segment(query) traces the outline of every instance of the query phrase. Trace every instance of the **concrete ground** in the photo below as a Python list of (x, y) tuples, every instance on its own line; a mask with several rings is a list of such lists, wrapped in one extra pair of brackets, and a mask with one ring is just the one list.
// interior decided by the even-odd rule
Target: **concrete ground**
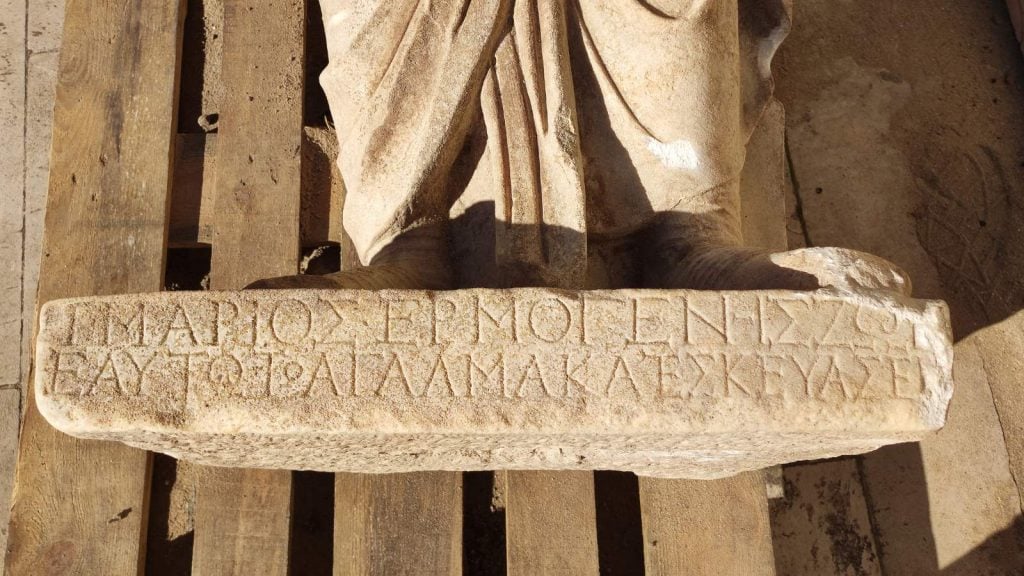
[[(817, 558), (832, 557), (831, 565), (793, 564), (779, 571), (786, 574), (1024, 574), (1024, 552), (1019, 485), (1024, 483), (1019, 432), (1024, 413), (1019, 399), (1023, 373), (1018, 368), (1024, 335), (1024, 240), (1024, 67), (1005, 4), (1001, 0), (797, 1), (795, 26), (777, 62), (778, 96), (787, 108), (787, 137), (794, 187), (794, 227), (803, 243), (860, 249), (891, 260), (910, 273), (917, 297), (944, 299), (949, 303), (956, 340), (954, 374), (956, 387), (945, 430), (920, 443), (889, 447), (855, 460), (845, 477), (811, 467), (787, 470), (787, 480), (804, 490), (799, 512), (823, 518), (819, 532), (831, 535)], [(871, 530), (857, 530), (857, 505), (866, 508)], [(777, 537), (799, 532), (799, 515), (792, 515), (787, 529), (774, 531)], [(789, 548), (801, 549), (799, 538)]]
[[(786, 468), (787, 499), (774, 507), (779, 575), (826, 574), (1015, 574), (1024, 569), (1020, 489), (1024, 486), (1024, 409), (1017, 393), (1024, 333), (1024, 221), (1024, 67), (1003, 0), (796, 0), (796, 26), (778, 61), (779, 97), (788, 109), (788, 143), (793, 180), (791, 244), (842, 245), (889, 257), (912, 273), (918, 296), (948, 299), (957, 333), (957, 393), (946, 430), (924, 443), (894, 447), (863, 457)], [(0, 551), (6, 549), (7, 519), (23, 387), (27, 374), (48, 165), (51, 112), (64, 0), (0, 0), (0, 339)]]
[(28, 353), (40, 254), (43, 214), (46, 196), (54, 86), (63, 20), (63, 0), (0, 0), (0, 554), (6, 549), (7, 527), (24, 382), (27, 378), (30, 357)]

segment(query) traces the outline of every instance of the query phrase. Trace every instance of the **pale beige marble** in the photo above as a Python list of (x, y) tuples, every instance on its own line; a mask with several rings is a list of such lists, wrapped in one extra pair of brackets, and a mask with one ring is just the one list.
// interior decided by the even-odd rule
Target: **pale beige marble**
[(213, 465), (367, 472), (514, 469), (615, 469), (666, 477), (715, 478), (779, 463), (868, 451), (886, 444), (914, 440), (942, 426), (952, 389), (949, 329), (944, 304), (877, 291), (743, 292), (636, 290), (575, 292), (544, 289), (432, 291), (308, 291), (304, 290), (148, 294), (60, 300), (44, 306), (38, 343), (37, 401), (42, 413), (57, 427), (76, 436), (114, 440)]
[[(755, 0), (743, 3), (702, 0), (615, 1), (599, 0), (449, 0), (427, 3), (414, 1), (325, 0), (322, 5), (330, 64), (320, 77), (338, 131), (340, 172), (346, 187), (344, 225), (367, 271), (357, 281), (347, 272), (318, 280), (282, 279), (265, 287), (453, 288), (447, 226), (453, 204), (476, 188), (483, 190), (495, 222), (492, 239), (499, 286), (540, 285), (579, 288), (588, 284), (588, 245), (607, 240), (646, 243), (650, 248), (635, 263), (649, 287), (726, 288), (731, 277), (759, 275), (762, 287), (788, 287), (792, 281), (765, 277), (761, 260), (743, 247), (739, 189), (747, 143), (772, 96), (771, 59), (789, 27), (789, 0)], [(721, 274), (709, 276), (701, 272), (710, 251)]]

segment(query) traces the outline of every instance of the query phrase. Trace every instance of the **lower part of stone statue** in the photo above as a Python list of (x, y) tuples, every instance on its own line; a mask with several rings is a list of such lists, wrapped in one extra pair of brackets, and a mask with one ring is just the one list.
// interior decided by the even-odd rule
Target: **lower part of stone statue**
[(143, 294), (53, 301), (43, 306), (37, 343), (36, 402), (42, 414), (57, 428), (78, 437), (118, 441), (209, 465), (382, 473), (424, 470), (565, 469), (629, 470), (646, 476), (714, 478), (781, 463), (865, 452), (883, 445), (916, 440), (942, 426), (952, 391), (949, 324), (943, 303), (910, 299), (895, 292), (849, 288), (806, 292), (655, 290), (577, 291), (542, 289), (427, 291), (293, 290)]

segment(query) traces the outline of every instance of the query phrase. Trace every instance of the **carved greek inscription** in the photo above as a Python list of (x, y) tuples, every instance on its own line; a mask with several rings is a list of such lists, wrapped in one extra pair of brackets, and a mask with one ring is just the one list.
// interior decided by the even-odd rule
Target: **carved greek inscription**
[(441, 293), (381, 292), (180, 293), (61, 302), (45, 309), (40, 338), (43, 393), (67, 398), (163, 398), (169, 406), (183, 406), (188, 398), (302, 399), (331, 400), (416, 398), (508, 402), (595, 399), (698, 401), (757, 401), (775, 399), (830, 402), (856, 402), (914, 399), (926, 393), (938, 361), (921, 339), (921, 330), (939, 330), (908, 314), (828, 295), (766, 292), (621, 291), (589, 293), (526, 289), (501, 291), (471, 290)]

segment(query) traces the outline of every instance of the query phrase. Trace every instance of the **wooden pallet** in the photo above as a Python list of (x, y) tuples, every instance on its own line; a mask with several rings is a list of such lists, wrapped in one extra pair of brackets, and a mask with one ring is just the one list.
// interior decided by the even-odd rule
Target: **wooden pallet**
[[(272, 471), (207, 469), (185, 465), (116, 444), (82, 441), (58, 433), (43, 420), (30, 399), (22, 433), (7, 558), (7, 574), (251, 574), (324, 573), (349, 574), (599, 574), (774, 574), (764, 483), (759, 473), (718, 482), (642, 480), (626, 474), (558, 473), (359, 475), (317, 475)], [(240, 288), (254, 279), (298, 272), (302, 243), (309, 243), (314, 225), (330, 232), (313, 239), (342, 242), (336, 219), (317, 220), (327, 206), (337, 212), (342, 191), (309, 164), (322, 161), (304, 152), (311, 142), (304, 105), (318, 70), (308, 62), (323, 62), (322, 49), (308, 39), (314, 0), (224, 0), (222, 77), (224, 94), (217, 135), (178, 134), (178, 87), (191, 81), (181, 77), (185, 0), (68, 0), (54, 117), (54, 141), (38, 303), (63, 297), (162, 290), (183, 273), (175, 250), (208, 256), (210, 288)], [(166, 519), (182, 499), (195, 527), (191, 536), (167, 542)], [(168, 244), (182, 233), (191, 229), (195, 242)], [(154, 467), (162, 481), (152, 483)]]

